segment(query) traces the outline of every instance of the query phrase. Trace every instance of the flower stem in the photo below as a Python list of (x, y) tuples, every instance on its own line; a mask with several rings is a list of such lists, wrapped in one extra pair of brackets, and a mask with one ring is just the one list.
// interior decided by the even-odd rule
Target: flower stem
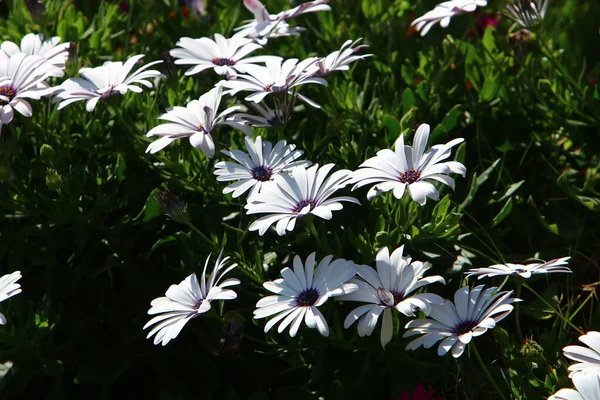
[[(516, 321), (516, 327), (518, 336), (521, 342), (523, 342), (523, 338), (520, 321), (520, 302), (517, 302), (515, 306), (516, 310), (515, 309)], [(520, 298), (520, 295), (523, 282), (519, 279), (518, 278), (516, 285), (516, 298)]]
[(561, 320), (570, 326), (577, 331), (577, 332), (582, 335), (586, 333), (585, 332), (575, 325), (568, 319), (567, 319), (556, 309), (540, 295), (532, 288), (526, 283), (523, 283), (523, 286), (529, 290), (531, 292), (541, 301), (548, 307), (552, 310), (554, 314), (558, 316)]
[(331, 252), (328, 246), (324, 243), (322, 241), (318, 233), (314, 224), (314, 219), (310, 216), (309, 216), (307, 224), (313, 237), (314, 237), (317, 243), (317, 246), (322, 250), (328, 253), (330, 253)]
[(507, 400), (505, 396), (496, 382), (493, 378), (490, 372), (485, 364), (482, 359), (474, 343), (472, 345), (473, 352), (479, 363), (482, 369), (486, 375), (488, 379), (492, 384), (497, 392), (499, 396), (502, 400)]
[(199, 236), (208, 244), (209, 244), (212, 250), (217, 250), (217, 248), (213, 242), (201, 231), (191, 222), (191, 221), (187, 220), (183, 222), (194, 232)]

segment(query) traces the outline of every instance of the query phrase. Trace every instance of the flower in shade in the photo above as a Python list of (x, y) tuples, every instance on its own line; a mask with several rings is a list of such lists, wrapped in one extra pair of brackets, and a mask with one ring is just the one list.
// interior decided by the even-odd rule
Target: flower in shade
[(215, 152), (215, 145), (211, 134), (217, 125), (225, 124), (241, 130), (247, 134), (251, 134), (250, 128), (240, 123), (226, 119), (228, 115), (239, 109), (239, 106), (230, 107), (218, 114), (218, 110), (222, 97), (222, 88), (217, 86), (195, 100), (190, 101), (186, 107), (176, 106), (170, 108), (158, 118), (169, 122), (156, 126), (147, 133), (147, 137), (162, 136), (147, 147), (146, 152), (153, 154), (161, 150), (173, 142), (183, 138), (189, 138), (190, 144), (196, 148), (200, 148), (207, 157), (212, 158)]
[(273, 184), (275, 176), (282, 173), (287, 173), (295, 167), (300, 166), (309, 167), (312, 163), (308, 161), (295, 161), (303, 155), (302, 150), (297, 150), (295, 145), (289, 144), (284, 140), (279, 141), (274, 148), (271, 142), (265, 141), (259, 136), (254, 141), (248, 137), (244, 138), (248, 154), (240, 150), (221, 151), (236, 162), (221, 161), (216, 164), (214, 173), (217, 177), (217, 181), (238, 181), (223, 189), (223, 193), (231, 193), (235, 199), (250, 189), (249, 198), (260, 191), (264, 186)]
[(331, 7), (326, 4), (330, 0), (317, 0), (304, 3), (289, 10), (283, 11), (277, 14), (269, 14), (264, 5), (258, 0), (244, 0), (245, 7), (254, 14), (254, 19), (244, 21), (245, 24), (235, 29), (240, 36), (251, 38), (259, 43), (264, 45), (271, 38), (294, 35), (295, 36), (299, 35), (305, 28), (299, 27), (290, 27), (287, 21), (300, 15), (311, 12), (324, 11), (330, 11)]
[(545, 16), (550, 0), (516, 0), (511, 4), (506, 5), (506, 16), (510, 18), (524, 28), (531, 28), (542, 20)]
[(371, 56), (371, 54), (357, 55), (356, 53), (361, 50), (368, 47), (367, 45), (356, 45), (362, 38), (353, 42), (350, 40), (346, 41), (342, 46), (340, 50), (337, 50), (325, 57), (321, 58), (311, 67), (315, 69), (315, 75), (320, 76), (326, 75), (334, 71), (344, 71), (349, 69), (349, 64), (360, 59), (363, 59)]
[(246, 74), (239, 75), (237, 79), (226, 81), (221, 81), (220, 85), (229, 89), (226, 93), (234, 95), (241, 91), (246, 91), (253, 92), (244, 99), (257, 103), (261, 102), (267, 96), (271, 94), (288, 94), (296, 96), (310, 105), (319, 108), (318, 104), (295, 91), (298, 86), (310, 83), (315, 83), (327, 86), (327, 81), (319, 77), (313, 77), (314, 69), (311, 67), (319, 60), (316, 58), (309, 58), (300, 62), (296, 59), (289, 59), (284, 61), (281, 59), (271, 59), (266, 62), (266, 67), (253, 65), (246, 65)]
[(320, 261), (315, 270), (315, 252), (308, 256), (304, 265), (299, 256), (295, 256), (293, 263), (293, 270), (287, 266), (281, 272), (282, 278), (263, 283), (264, 288), (277, 295), (265, 297), (257, 302), (257, 308), (254, 312), (254, 318), (258, 319), (273, 316), (267, 323), (264, 330), (266, 332), (281, 321), (277, 332), (282, 333), (289, 325), (289, 333), (291, 337), (295, 336), (303, 320), (308, 327), (317, 329), (323, 336), (329, 336), (329, 327), (324, 317), (318, 308), (324, 304), (328, 298), (349, 293), (357, 289), (357, 285), (347, 282), (355, 275), (354, 262), (343, 259), (332, 260), (332, 255), (327, 256)]
[(65, 64), (68, 58), (68, 54), (70, 42), (59, 44), (61, 40), (57, 35), (43, 42), (44, 35), (40, 34), (29, 33), (22, 38), (20, 48), (16, 43), (9, 41), (4, 41), (0, 47), (0, 58), (11, 57), (18, 53), (24, 53), (28, 55), (37, 55), (42, 57), (46, 60), (47, 72), (47, 76), (56, 77), (62, 77), (64, 73)]
[(357, 273), (362, 279), (353, 278), (350, 282), (358, 285), (358, 290), (348, 295), (341, 296), (338, 300), (349, 301), (357, 301), (367, 303), (354, 309), (345, 319), (344, 328), (349, 328), (354, 322), (358, 321), (358, 332), (360, 336), (371, 335), (382, 313), (383, 317), (380, 340), (384, 349), (393, 337), (393, 323), (392, 308), (407, 316), (414, 317), (416, 311), (423, 311), (427, 316), (431, 308), (431, 304), (443, 304), (445, 300), (436, 294), (426, 293), (409, 295), (422, 287), (435, 282), (446, 283), (440, 275), (425, 277), (423, 276), (431, 267), (431, 263), (424, 263), (420, 261), (413, 261), (409, 256), (403, 257), (404, 246), (401, 246), (390, 255), (387, 247), (382, 248), (377, 255), (376, 262), (377, 270), (367, 266), (356, 266)]
[[(22, 292), (20, 284), (16, 283), (22, 276), (20, 271), (15, 271), (15, 272), (5, 275), (0, 278), (0, 302), (20, 293)], [(0, 312), (0, 325), (6, 325), (7, 321), (6, 317)]]
[(535, 263), (526, 265), (509, 263), (492, 265), (484, 268), (475, 268), (465, 272), (467, 278), (472, 276), (476, 276), (480, 279), (487, 277), (505, 276), (509, 275), (516, 276), (520, 276), (527, 279), (534, 275), (560, 272), (565, 273), (571, 273), (572, 271), (567, 267), (568, 261), (571, 257), (562, 257), (564, 258), (554, 259), (544, 263)]
[(495, 327), (497, 322), (505, 318), (514, 308), (511, 303), (522, 300), (511, 297), (512, 291), (506, 292), (496, 292), (496, 287), (484, 289), (484, 285), (479, 285), (472, 289), (466, 286), (458, 290), (454, 296), (454, 303), (448, 299), (441, 305), (432, 304), (429, 318), (412, 320), (404, 327), (408, 329), (402, 337), (408, 337), (416, 335), (423, 335), (408, 344), (406, 350), (414, 350), (421, 346), (428, 348), (432, 347), (438, 341), (442, 340), (438, 348), (438, 355), (445, 355), (450, 349), (454, 358), (460, 357), (463, 353), (466, 346), (471, 342), (472, 338), (484, 334), (487, 330)]
[(280, 59), (280, 57), (272, 56), (258, 56), (247, 58), (243, 58), (252, 52), (263, 47), (251, 40), (237, 35), (227, 39), (218, 33), (214, 35), (215, 40), (205, 37), (194, 39), (187, 37), (182, 38), (175, 44), (180, 47), (172, 50), (169, 53), (176, 59), (175, 64), (182, 65), (195, 65), (186, 71), (185, 75), (193, 75), (205, 70), (212, 68), (217, 74), (225, 75), (229, 78), (235, 78), (238, 72), (245, 73), (245, 65), (264, 62), (271, 59)]
[(444, 145), (435, 145), (426, 151), (425, 150), (429, 136), (430, 126), (422, 123), (418, 128), (415, 134), (412, 147), (404, 145), (404, 134), (400, 135), (395, 145), (395, 152), (389, 149), (380, 150), (375, 157), (370, 158), (359, 166), (359, 170), (354, 172), (352, 180), (355, 184), (352, 190), (370, 184), (376, 183), (367, 194), (367, 198), (370, 200), (382, 193), (392, 190), (395, 197), (400, 200), (407, 190), (412, 199), (421, 205), (425, 204), (428, 198), (435, 200), (439, 200), (439, 190), (429, 181), (438, 181), (454, 189), (455, 181), (446, 174), (455, 173), (465, 176), (466, 172), (465, 166), (459, 162), (451, 161), (441, 162), (450, 157), (452, 147), (464, 141), (462, 138), (455, 139)]
[(414, 20), (411, 24), (413, 26), (420, 32), (422, 36), (426, 35), (433, 25), (439, 23), (444, 29), (448, 26), (452, 17), (458, 15), (475, 11), (479, 7), (483, 7), (487, 5), (487, 0), (450, 0), (439, 4), (432, 10), (426, 13), (422, 16)]
[(200, 283), (194, 272), (178, 285), (171, 285), (167, 291), (166, 296), (155, 299), (151, 302), (151, 307), (148, 312), (149, 315), (156, 315), (142, 329), (146, 329), (153, 326), (147, 336), (149, 338), (155, 335), (154, 344), (160, 343), (164, 346), (171, 340), (178, 336), (181, 330), (190, 320), (211, 309), (211, 302), (215, 300), (229, 300), (234, 299), (238, 296), (233, 290), (224, 288), (240, 284), (239, 279), (231, 278), (221, 281), (225, 274), (235, 268), (238, 264), (227, 265), (229, 257), (222, 258), (222, 249), (212, 272), (208, 278), (206, 272), (210, 256), (206, 260), (200, 281)]
[(83, 68), (78, 71), (83, 78), (71, 78), (66, 80), (56, 89), (61, 91), (54, 97), (54, 102), (60, 102), (58, 108), (59, 110), (72, 103), (82, 100), (86, 100), (86, 109), (89, 113), (94, 110), (98, 101), (119, 94), (124, 95), (128, 90), (141, 94), (142, 90), (136, 83), (148, 88), (154, 87), (148, 79), (153, 78), (164, 77), (160, 71), (147, 68), (163, 62), (160, 60), (151, 62), (131, 73), (132, 69), (145, 55), (135, 55), (128, 59), (125, 63), (108, 61), (101, 66), (93, 68)]
[(307, 169), (303, 166), (295, 167), (290, 174), (280, 174), (275, 177), (273, 184), (263, 187), (261, 191), (248, 200), (247, 208), (247, 214), (267, 214), (252, 223), (249, 228), (250, 232), (258, 230), (260, 235), (264, 234), (271, 225), (276, 224), (276, 231), (280, 236), (294, 229), (297, 218), (312, 214), (327, 220), (332, 219), (332, 211), (337, 211), (343, 208), (341, 202), (345, 201), (360, 204), (357, 199), (345, 196), (329, 198), (334, 192), (346, 186), (352, 172), (348, 170), (340, 170), (328, 175), (335, 164), (327, 164), (319, 168), (318, 163)]
[(47, 72), (48, 68), (45, 64), (46, 60), (40, 56), (29, 56), (23, 53), (18, 53), (9, 58), (0, 58), (0, 130), (4, 124), (9, 124), (14, 117), (15, 110), (26, 117), (31, 117), (33, 112), (31, 105), (26, 99), (33, 99), (38, 100), (43, 96), (50, 95), (54, 89), (47, 87), (44, 81), (48, 76)]
[(571, 378), (578, 373), (589, 370), (596, 373), (600, 373), (600, 332), (595, 331), (591, 331), (586, 334), (579, 337), (579, 341), (587, 345), (588, 347), (573, 345), (567, 346), (563, 348), (563, 354), (568, 358), (578, 362), (569, 366), (568, 369), (570, 373), (569, 377)]
[(236, 113), (230, 118), (234, 121), (245, 125), (259, 128), (263, 127), (270, 128), (286, 124), (285, 123), (286, 117), (286, 112), (277, 107), (273, 109), (266, 104), (250, 102), (249, 106), (256, 110), (261, 115), (255, 115), (244, 113)]
[(428, 390), (425, 386), (421, 384), (417, 384), (417, 385), (412, 393), (406, 390), (404, 390), (400, 396), (394, 400), (445, 400), (445, 398), (440, 396), (435, 396), (435, 392), (434, 389)]
[(583, 371), (577, 374), (572, 377), (576, 390), (572, 389), (561, 389), (557, 392), (548, 398), (548, 400), (600, 400), (600, 375), (598, 372), (588, 371)]

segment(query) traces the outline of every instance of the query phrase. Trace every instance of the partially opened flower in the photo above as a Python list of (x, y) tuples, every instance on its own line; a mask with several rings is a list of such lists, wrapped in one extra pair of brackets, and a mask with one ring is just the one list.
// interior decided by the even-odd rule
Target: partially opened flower
[(595, 331), (591, 331), (586, 334), (579, 337), (579, 341), (587, 345), (588, 347), (573, 345), (567, 346), (563, 348), (563, 354), (568, 358), (577, 362), (576, 364), (572, 364), (567, 368), (570, 372), (569, 377), (572, 378), (577, 373), (588, 370), (596, 373), (600, 373), (600, 332)]
[(274, 148), (271, 142), (263, 141), (259, 135), (256, 140), (246, 137), (245, 142), (248, 153), (239, 150), (221, 151), (236, 162), (221, 161), (216, 164), (214, 173), (219, 181), (238, 181), (224, 189), (222, 193), (231, 193), (235, 199), (250, 189), (249, 198), (260, 191), (264, 186), (273, 184), (275, 176), (281, 173), (286, 173), (298, 166), (311, 166), (311, 161), (296, 161), (304, 152), (296, 149), (295, 144), (289, 144), (284, 140), (279, 141)]
[(554, 259), (544, 263), (536, 263), (525, 265), (508, 263), (492, 265), (488, 267), (471, 269), (465, 272), (467, 278), (472, 276), (476, 276), (480, 279), (487, 277), (505, 276), (509, 275), (522, 277), (527, 279), (534, 275), (538, 274), (557, 273), (571, 273), (572, 271), (567, 267), (568, 261), (571, 257), (562, 257), (564, 258)]
[(312, 214), (327, 220), (332, 219), (332, 211), (337, 211), (343, 208), (342, 201), (360, 204), (355, 198), (343, 196), (330, 198), (334, 192), (346, 186), (352, 172), (348, 170), (340, 170), (328, 175), (335, 164), (327, 164), (319, 168), (318, 163), (307, 169), (302, 166), (295, 167), (290, 174), (280, 174), (275, 177), (274, 184), (263, 187), (262, 191), (251, 198), (246, 206), (247, 214), (267, 214), (252, 223), (249, 228), (250, 232), (258, 230), (260, 235), (264, 234), (271, 225), (276, 224), (276, 231), (281, 236), (294, 229), (297, 218)]
[(257, 308), (254, 312), (254, 318), (258, 319), (273, 316), (265, 326), (264, 331), (268, 332), (271, 328), (281, 321), (277, 332), (282, 333), (289, 325), (289, 333), (291, 337), (295, 336), (303, 320), (308, 327), (317, 329), (323, 336), (329, 336), (329, 327), (324, 317), (318, 308), (324, 304), (329, 298), (349, 293), (357, 289), (357, 285), (347, 282), (355, 275), (354, 262), (343, 259), (334, 260), (332, 255), (327, 256), (320, 261), (315, 271), (315, 261), (316, 253), (312, 252), (303, 264), (299, 256), (295, 256), (293, 263), (293, 270), (287, 267), (281, 271), (282, 278), (263, 283), (264, 287), (277, 295), (263, 298), (257, 302)]
[(260, 128), (264, 127), (266, 128), (270, 128), (286, 124), (285, 123), (287, 114), (285, 111), (278, 108), (273, 109), (266, 104), (250, 102), (249, 106), (256, 110), (261, 115), (254, 115), (243, 112), (244, 113), (237, 113), (232, 115), (231, 120), (249, 126)]
[(221, 34), (215, 34), (215, 40), (205, 37), (194, 39), (187, 37), (182, 38), (175, 44), (180, 47), (172, 50), (169, 53), (176, 59), (175, 64), (180, 65), (195, 65), (186, 71), (185, 75), (193, 75), (205, 70), (212, 68), (217, 74), (225, 75), (229, 78), (235, 78), (238, 72), (245, 73), (245, 65), (251, 64), (262, 63), (271, 59), (280, 59), (280, 57), (272, 56), (259, 56), (244, 58), (252, 52), (262, 47), (251, 39), (242, 37), (238, 35), (226, 39)]
[(59, 110), (72, 103), (84, 100), (86, 101), (86, 109), (89, 113), (94, 110), (98, 101), (119, 94), (124, 95), (128, 90), (137, 93), (141, 93), (143, 89), (134, 84), (138, 84), (151, 89), (153, 84), (147, 79), (153, 78), (164, 77), (160, 71), (147, 68), (163, 62), (161, 60), (150, 62), (131, 74), (132, 69), (145, 55), (135, 55), (128, 59), (125, 63), (108, 61), (101, 66), (93, 68), (83, 68), (78, 71), (83, 78), (69, 78), (58, 87), (59, 93), (54, 97), (54, 102), (60, 102), (58, 108)]
[(448, 299), (441, 305), (432, 304), (429, 318), (412, 320), (404, 327), (408, 329), (402, 337), (408, 337), (416, 335), (424, 335), (408, 343), (407, 350), (414, 350), (421, 346), (428, 348), (432, 347), (438, 341), (442, 340), (438, 348), (438, 355), (443, 356), (450, 350), (454, 358), (460, 357), (463, 353), (466, 346), (471, 342), (472, 338), (484, 334), (487, 330), (495, 327), (497, 323), (506, 317), (514, 308), (511, 303), (522, 300), (511, 297), (513, 291), (505, 292), (496, 292), (496, 287), (484, 289), (484, 285), (479, 285), (472, 289), (466, 286), (458, 290), (454, 296), (454, 303)]
[(412, 147), (404, 145), (404, 134), (400, 135), (395, 145), (395, 152), (389, 149), (380, 150), (377, 155), (363, 162), (353, 174), (352, 183), (356, 183), (352, 190), (367, 185), (376, 183), (367, 193), (367, 198), (370, 200), (382, 193), (392, 190), (395, 198), (401, 199), (407, 190), (413, 200), (422, 205), (426, 204), (427, 198), (434, 200), (439, 200), (439, 192), (431, 181), (438, 181), (454, 189), (455, 181), (446, 174), (455, 173), (465, 176), (466, 172), (465, 166), (459, 162), (451, 161), (442, 162), (450, 157), (452, 147), (464, 141), (462, 138), (454, 139), (444, 145), (435, 145), (425, 150), (429, 138), (430, 126), (422, 123), (418, 128), (415, 134)]
[[(20, 284), (16, 283), (22, 276), (20, 271), (15, 271), (15, 272), (5, 275), (0, 278), (0, 302), (20, 293), (22, 292)], [(7, 321), (6, 317), (0, 312), (0, 325), (6, 325)]]
[(176, 106), (170, 108), (158, 118), (169, 122), (156, 126), (147, 133), (147, 137), (160, 136), (160, 138), (152, 143), (147, 147), (146, 152), (153, 154), (161, 150), (173, 142), (183, 138), (189, 138), (190, 144), (196, 148), (200, 148), (207, 157), (212, 158), (215, 152), (215, 145), (211, 134), (216, 126), (224, 124), (242, 130), (247, 134), (251, 134), (251, 129), (240, 123), (226, 119), (228, 115), (239, 109), (239, 106), (230, 107), (218, 114), (218, 111), (222, 97), (222, 88), (217, 86), (195, 100), (190, 101), (186, 107)]
[(577, 374), (572, 377), (576, 390), (570, 389), (562, 389), (557, 392), (548, 398), (548, 400), (600, 400), (600, 374), (592, 371), (583, 371)]
[(69, 42), (60, 44), (61, 38), (56, 36), (44, 41), (44, 36), (40, 32), (39, 34), (29, 33), (22, 38), (20, 47), (15, 43), (11, 41), (4, 41), (0, 47), (0, 58), (8, 57), (9, 58), (18, 53), (24, 53), (28, 55), (37, 55), (43, 57), (46, 61), (48, 76), (55, 77), (60, 77), (64, 76), (64, 72), (65, 64), (68, 58)]
[(48, 70), (45, 59), (40, 56), (29, 56), (23, 53), (18, 53), (9, 58), (0, 58), (0, 130), (4, 124), (8, 124), (14, 119), (14, 110), (26, 117), (31, 117), (33, 113), (32, 105), (25, 99), (33, 99), (38, 100), (43, 96), (50, 95), (54, 89), (47, 87), (44, 81), (48, 76)]
[(354, 309), (345, 319), (344, 328), (349, 328), (354, 322), (358, 321), (358, 332), (360, 336), (371, 335), (382, 313), (383, 317), (380, 340), (384, 349), (393, 337), (393, 323), (392, 308), (409, 317), (414, 317), (416, 311), (423, 311), (427, 316), (431, 308), (431, 304), (443, 305), (444, 299), (435, 294), (430, 293), (410, 294), (420, 288), (434, 282), (446, 283), (440, 275), (427, 277), (423, 276), (431, 267), (431, 263), (424, 263), (420, 261), (413, 261), (409, 256), (403, 257), (404, 246), (400, 246), (390, 255), (387, 246), (378, 251), (376, 262), (377, 270), (367, 266), (355, 266), (357, 272), (361, 279), (352, 279), (350, 283), (356, 283), (359, 289), (349, 295), (341, 296), (338, 300), (347, 301), (357, 301), (367, 303)]
[(310, 105), (319, 108), (318, 104), (302, 95), (296, 92), (296, 88), (301, 85), (311, 83), (316, 83), (322, 85), (327, 86), (327, 82), (322, 78), (312, 76), (314, 70), (310, 67), (319, 60), (316, 58), (309, 58), (300, 62), (296, 59), (289, 59), (284, 61), (281, 59), (271, 59), (266, 62), (266, 67), (253, 65), (246, 66), (246, 74), (238, 75), (237, 79), (226, 81), (221, 81), (220, 85), (230, 89), (225, 93), (234, 95), (241, 91), (246, 91), (253, 92), (244, 99), (257, 103), (261, 102), (266, 96), (276, 94), (288, 94), (296, 96)]
[(520, 25), (525, 28), (531, 28), (542, 20), (543, 20), (550, 2), (549, 0), (516, 0), (511, 4), (506, 5), (507, 16)]
[(360, 59), (363, 59), (371, 56), (371, 54), (358, 55), (357, 52), (369, 46), (365, 45), (356, 45), (362, 38), (353, 42), (350, 40), (346, 41), (342, 46), (340, 50), (336, 50), (327, 56), (319, 59), (313, 66), (316, 76), (323, 76), (335, 71), (344, 71), (349, 69), (349, 64)]
[(439, 4), (432, 10), (426, 13), (422, 16), (414, 20), (411, 24), (413, 26), (424, 36), (428, 33), (432, 26), (438, 23), (444, 28), (448, 26), (452, 17), (458, 15), (475, 11), (479, 7), (483, 7), (487, 5), (487, 0), (450, 0)]
[(235, 29), (238, 35), (252, 39), (263, 45), (271, 38), (295, 35), (296, 36), (306, 28), (300, 27), (290, 27), (287, 21), (300, 15), (311, 12), (324, 11), (328, 11), (332, 8), (326, 4), (330, 0), (317, 0), (303, 3), (296, 7), (276, 14), (269, 14), (264, 5), (258, 0), (244, 0), (245, 7), (254, 14), (254, 19), (245, 21), (245, 24)]
[(224, 288), (240, 284), (239, 279), (231, 278), (221, 281), (225, 274), (235, 268), (238, 264), (227, 265), (229, 257), (222, 258), (222, 249), (211, 274), (207, 276), (206, 272), (210, 257), (206, 259), (200, 282), (194, 273), (177, 285), (171, 285), (167, 291), (166, 296), (155, 299), (151, 302), (151, 307), (148, 312), (149, 316), (159, 314), (152, 318), (142, 329), (146, 329), (154, 325), (146, 337), (149, 338), (155, 335), (154, 344), (160, 343), (164, 346), (171, 340), (177, 337), (181, 330), (190, 320), (211, 309), (211, 302), (215, 300), (229, 300), (234, 299), (238, 296), (233, 290)]

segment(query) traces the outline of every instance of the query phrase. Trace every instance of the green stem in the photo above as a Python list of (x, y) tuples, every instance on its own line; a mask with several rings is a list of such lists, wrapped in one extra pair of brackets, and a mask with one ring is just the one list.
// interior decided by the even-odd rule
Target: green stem
[(215, 244), (201, 231), (196, 227), (188, 220), (189, 221), (184, 221), (185, 224), (208, 244), (210, 245), (211, 249), (216, 250), (217, 250), (217, 248)]
[(315, 239), (317, 243), (318, 248), (319, 248), (327, 253), (331, 252), (328, 246), (322, 242), (314, 224), (314, 219), (310, 215), (307, 222), (309, 228), (312, 235)]
[(562, 321), (569, 325), (574, 329), (581, 335), (585, 334), (585, 332), (575, 325), (569, 320), (565, 318), (562, 314), (549, 303), (540, 295), (532, 288), (526, 283), (523, 283), (523, 286), (526, 288), (531, 292), (541, 301), (554, 312), (554, 314), (558, 316)]
[(472, 346), (473, 352), (479, 363), (482, 369), (486, 375), (488, 379), (492, 384), (500, 397), (503, 400), (507, 400), (505, 396), (496, 382), (493, 378), (490, 372), (485, 364), (482, 359), (476, 347), (473, 342)]
[[(515, 306), (516, 310), (515, 312), (516, 318), (516, 327), (518, 336), (522, 344), (523, 338), (520, 321), (520, 302), (517, 302)], [(520, 298), (520, 295), (523, 282), (519, 279), (518, 278), (516, 285), (516, 298)]]

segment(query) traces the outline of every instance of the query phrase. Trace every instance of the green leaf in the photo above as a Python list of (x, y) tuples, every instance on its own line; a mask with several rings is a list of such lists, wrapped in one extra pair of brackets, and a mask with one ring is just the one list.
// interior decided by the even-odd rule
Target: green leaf
[(534, 211), (536, 215), (538, 222), (549, 232), (553, 234), (558, 235), (560, 234), (559, 229), (557, 224), (550, 224), (543, 215), (542, 215), (537, 207), (534, 202), (532, 196), (529, 196), (527, 203)]
[(403, 114), (405, 114), (415, 106), (416, 106), (417, 99), (415, 94), (413, 90), (411, 88), (407, 88), (403, 91), (401, 101)]
[(400, 126), (400, 122), (395, 118), (391, 116), (385, 116), (382, 121), (383, 126), (385, 126), (388, 132), (388, 135), (386, 135), (386, 139), (391, 140), (395, 140), (399, 135), (401, 129)]
[(117, 161), (115, 166), (115, 170), (114, 174), (115, 174), (119, 182), (121, 182), (125, 179), (125, 175), (126, 165), (125, 159), (122, 154), (119, 153), (117, 157)]
[(500, 82), (498, 80), (485, 78), (486, 79), (480, 93), (482, 100), (488, 102), (495, 98), (500, 86)]
[(488, 203), (489, 204), (497, 203), (503, 201), (514, 194), (522, 185), (525, 181), (523, 180), (512, 184), (508, 186), (502, 195), (500, 195), (496, 192), (493, 193), (492, 197)]
[(477, 183), (478, 187), (485, 183), (500, 162), (502, 158), (499, 158), (489, 167), (477, 178)]
[(141, 218), (142, 222), (146, 222), (158, 216), (162, 215), (162, 211), (155, 199), (155, 195), (160, 189), (157, 188), (152, 191), (147, 198), (144, 206), (138, 215), (134, 218), (135, 222)]
[(509, 215), (512, 210), (513, 200), (512, 198), (509, 198), (499, 213), (493, 218), (492, 223), (492, 227), (496, 226), (501, 222)]

